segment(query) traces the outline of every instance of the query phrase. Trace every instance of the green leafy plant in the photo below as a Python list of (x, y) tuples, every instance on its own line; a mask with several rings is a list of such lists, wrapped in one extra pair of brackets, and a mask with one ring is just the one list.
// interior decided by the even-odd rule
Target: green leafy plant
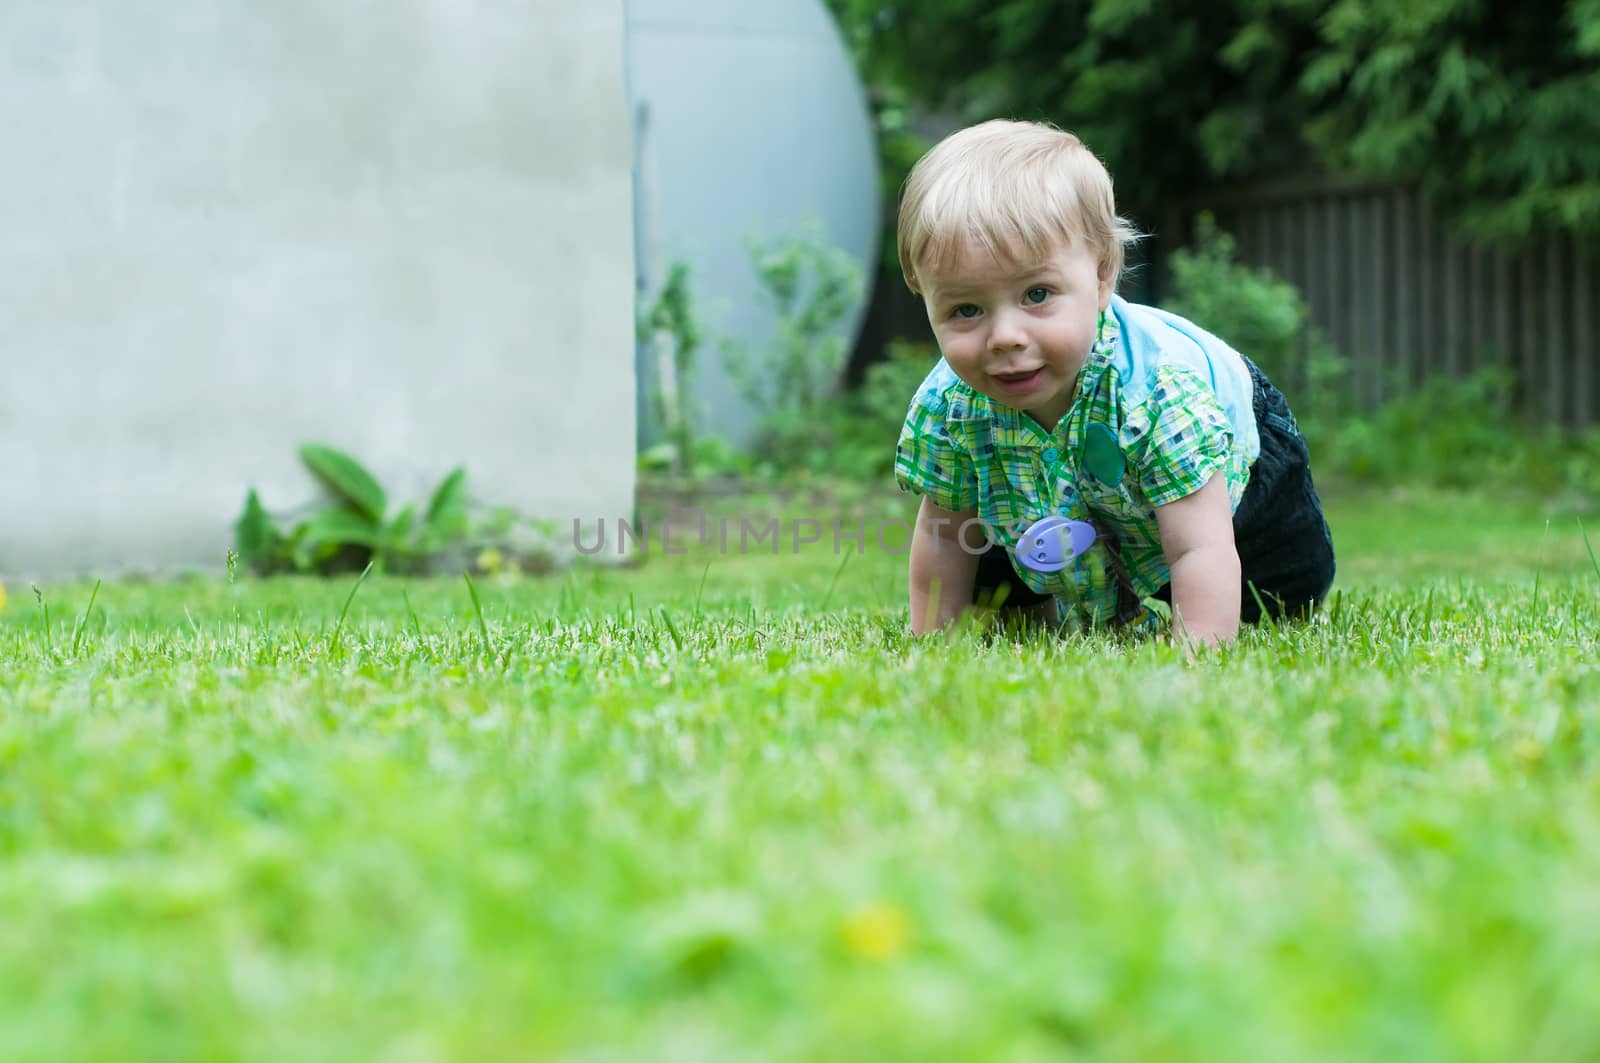
[(1285, 390), (1311, 446), (1318, 475), (1362, 483), (1460, 488), (1484, 488), (1549, 496), (1562, 492), (1588, 499), (1600, 498), (1600, 430), (1579, 434), (1530, 423), (1516, 411), (1516, 374), (1505, 366), (1489, 366), (1462, 377), (1437, 375), (1374, 409), (1361, 410), (1348, 392), (1348, 366), (1309, 325), (1304, 301), (1295, 287), (1267, 271), (1237, 264), (1233, 238), (1204, 213), (1197, 219), (1195, 244), (1170, 255), (1171, 292), (1164, 305), (1213, 332), (1257, 362)]
[(1257, 363), (1275, 383), (1289, 393), (1298, 408), (1310, 402), (1309, 390), (1318, 390), (1317, 402), (1332, 401), (1330, 390), (1343, 373), (1343, 364), (1311, 329), (1307, 304), (1296, 287), (1268, 270), (1246, 266), (1236, 261), (1236, 242), (1230, 234), (1220, 229), (1208, 212), (1197, 216), (1194, 245), (1173, 251), (1169, 257), (1170, 291), (1162, 305), (1212, 332)]
[(896, 340), (889, 345), (886, 357), (867, 368), (860, 386), (830, 404), (814, 435), (818, 442), (806, 450), (806, 466), (815, 472), (863, 482), (884, 483), (892, 474), (896, 442), (913, 395), (937, 360), (937, 353), (930, 344)]
[(374, 476), (353, 457), (327, 445), (312, 443), (299, 448), (300, 461), (325, 490), (330, 501), (284, 530), (269, 514), (254, 487), (248, 491), (242, 512), (235, 525), (235, 548), (241, 561), (259, 574), (292, 571), (327, 573), (361, 568), (370, 563), (388, 571), (412, 571), (421, 568), (430, 556), (465, 539), (468, 529), (465, 469), (458, 467), (442, 478), (420, 514), (412, 502), (390, 515), (388, 496)]
[(783, 466), (805, 460), (806, 452), (816, 446), (816, 422), (837, 393), (840, 373), (849, 350), (843, 325), (862, 292), (862, 269), (848, 253), (827, 243), (813, 227), (803, 234), (748, 244), (749, 261), (777, 314), (772, 341), (759, 351), (732, 339), (722, 342), (723, 363), (737, 391), (761, 413), (759, 453)]
[(1462, 377), (1436, 376), (1407, 394), (1394, 398), (1367, 415), (1346, 417), (1313, 440), (1322, 444), (1316, 460), (1342, 479), (1391, 486), (1424, 486), (1485, 490), (1542, 497), (1565, 495), (1591, 503), (1600, 499), (1600, 429), (1577, 432), (1532, 423), (1515, 409), (1515, 374), (1505, 367), (1491, 366)]
[[(1401, 5), (1373, 0), (1231, 0), (1185, 5), (1093, 0), (828, 0), (874, 93), (959, 121), (1002, 115), (1052, 119), (1068, 125), (1109, 163), (1124, 213), (1148, 222), (1208, 185), (1321, 170), (1416, 182), (1469, 233), (1515, 242), (1552, 228), (1589, 236), (1600, 233), (1600, 154), (1595, 101), (1600, 84), (1600, 5), (1591, 0), (1558, 0), (1515, 6), (1456, 0)], [(883, 109), (879, 124), (900, 120), (896, 110)]]
[(704, 336), (693, 302), (690, 267), (679, 259), (669, 265), (666, 280), (656, 298), (640, 315), (638, 326), (639, 339), (654, 348), (658, 356), (657, 381), (651, 397), (651, 408), (667, 439), (648, 450), (644, 456), (647, 466), (666, 467), (679, 476), (692, 471), (696, 415), (692, 387), (697, 353)]
[(1503, 369), (1488, 369), (1460, 379), (1436, 376), (1409, 394), (1388, 402), (1366, 416), (1350, 418), (1328, 437), (1330, 455), (1341, 472), (1353, 479), (1390, 484), (1421, 481), (1444, 486), (1463, 487), (1515, 478), (1524, 463), (1520, 455), (1523, 432), (1506, 432), (1514, 417), (1509, 398), (1512, 393), (1512, 375)]

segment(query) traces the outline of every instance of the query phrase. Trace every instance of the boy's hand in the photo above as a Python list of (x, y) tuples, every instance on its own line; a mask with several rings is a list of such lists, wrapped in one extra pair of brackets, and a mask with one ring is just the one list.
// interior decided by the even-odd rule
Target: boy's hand
[(971, 603), (978, 564), (978, 551), (983, 547), (983, 530), (973, 523), (966, 533), (967, 547), (963, 549), (961, 531), (963, 525), (977, 519), (977, 511), (950, 511), (923, 497), (912, 536), (909, 563), (910, 622), (913, 635), (920, 635), (941, 629), (958, 618)]
[(1233, 533), (1231, 505), (1224, 476), (1218, 472), (1196, 493), (1155, 510), (1163, 549), (1170, 570), (1174, 637), (1184, 637), (1193, 642), (1225, 643), (1236, 636), (1240, 621), (1241, 570)]

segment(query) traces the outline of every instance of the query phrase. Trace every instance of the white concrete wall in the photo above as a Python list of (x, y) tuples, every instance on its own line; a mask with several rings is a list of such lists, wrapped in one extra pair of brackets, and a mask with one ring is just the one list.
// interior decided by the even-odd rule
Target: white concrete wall
[(324, 440), (364, 459), (397, 498), (420, 496), (451, 465), (466, 464), (474, 497), (559, 519), (631, 514), (636, 452), (630, 122), (624, 89), (622, 0), (6, 0), (0, 7), (0, 128), (6, 132), (0, 203), (0, 573), (44, 575), (221, 566), (247, 485), (258, 486), (271, 509), (301, 504), (314, 493), (294, 454), (301, 441)]

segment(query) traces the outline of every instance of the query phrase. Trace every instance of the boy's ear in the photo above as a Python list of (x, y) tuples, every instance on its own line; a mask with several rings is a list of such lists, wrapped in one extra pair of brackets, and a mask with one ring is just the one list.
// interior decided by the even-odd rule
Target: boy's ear
[(1102, 263), (1099, 272), (1099, 287), (1098, 292), (1100, 309), (1104, 310), (1109, 307), (1110, 299), (1115, 289), (1116, 273), (1109, 265)]

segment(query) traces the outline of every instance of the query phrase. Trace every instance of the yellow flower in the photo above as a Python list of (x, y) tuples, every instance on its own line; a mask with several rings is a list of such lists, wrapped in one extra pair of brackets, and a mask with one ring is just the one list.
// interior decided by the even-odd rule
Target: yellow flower
[(844, 943), (849, 951), (858, 957), (879, 962), (891, 960), (903, 952), (910, 941), (910, 919), (904, 911), (893, 903), (875, 902), (861, 907), (850, 913), (843, 921), (842, 932)]
[(494, 547), (487, 547), (480, 551), (476, 559), (477, 566), (482, 571), (491, 575), (499, 573), (505, 567), (505, 558), (501, 550)]
[(0, 611), (3, 611), (6, 605), (6, 594), (4, 584), (0, 582)]

